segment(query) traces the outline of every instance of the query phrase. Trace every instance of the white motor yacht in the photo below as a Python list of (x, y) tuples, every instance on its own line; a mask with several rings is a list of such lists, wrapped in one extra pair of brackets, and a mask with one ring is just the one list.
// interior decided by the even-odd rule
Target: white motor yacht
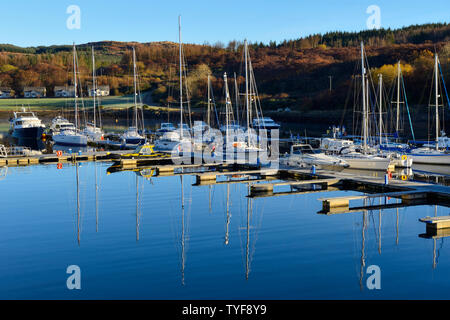
[(45, 126), (37, 116), (32, 112), (22, 111), (20, 112), (14, 112), (14, 117), (10, 119), (10, 132), (13, 138), (17, 138), (36, 139), (40, 139), (44, 131)]

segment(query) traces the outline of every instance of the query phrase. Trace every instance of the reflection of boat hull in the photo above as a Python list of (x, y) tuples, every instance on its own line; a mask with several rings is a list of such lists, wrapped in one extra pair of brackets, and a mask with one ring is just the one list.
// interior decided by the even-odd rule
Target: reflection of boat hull
[(42, 140), (33, 138), (19, 138), (15, 143), (16, 146), (28, 147), (29, 148), (32, 150), (41, 150), (45, 149), (45, 146)]
[(28, 128), (16, 128), (12, 133), (12, 137), (19, 139), (25, 138), (26, 139), (39, 139), (41, 138), (44, 131), (44, 127), (30, 127)]

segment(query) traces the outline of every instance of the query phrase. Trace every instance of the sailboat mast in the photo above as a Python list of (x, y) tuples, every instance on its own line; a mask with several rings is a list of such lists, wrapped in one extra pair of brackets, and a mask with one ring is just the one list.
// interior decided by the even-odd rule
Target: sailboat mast
[(135, 113), (135, 122), (136, 130), (138, 130), (138, 116), (137, 97), (137, 85), (136, 66), (136, 58), (135, 49), (133, 46), (133, 69), (134, 87), (134, 95)]
[(438, 86), (439, 88), (438, 65), (438, 56), (439, 55), (435, 54), (435, 102), (436, 122), (436, 150), (438, 150), (439, 132), (439, 111), (438, 109), (439, 97)]
[(249, 131), (250, 127), (250, 118), (249, 107), (250, 109), (249, 102), (249, 93), (248, 74), (248, 47), (247, 40), (245, 40), (244, 43), (245, 66), (245, 75), (246, 91), (245, 95), (246, 99), (247, 121), (247, 129), (248, 141), (250, 141), (249, 135), (250, 135)]
[(235, 89), (236, 111), (236, 122), (238, 126), (240, 123), (240, 118), (239, 120), (240, 115), (239, 110), (239, 89), (236, 76), (236, 73), (234, 73), (234, 79)]
[(93, 119), (94, 129), (96, 126), (96, 97), (97, 93), (95, 79), (95, 63), (94, 48), (92, 45), (92, 75), (93, 79), (92, 79), (93, 101)]
[(210, 126), (210, 122), (211, 104), (211, 100), (210, 93), (211, 89), (210, 82), (210, 75), (208, 74), (207, 84), (208, 86), (208, 96), (207, 113), (207, 122), (208, 126)]
[(230, 112), (229, 108), (231, 103), (230, 102), (229, 92), (228, 88), (227, 75), (225, 71), (224, 76), (225, 91), (226, 99), (226, 138), (227, 144), (229, 141), (229, 116)]
[(78, 129), (78, 114), (77, 97), (78, 99), (77, 92), (77, 84), (76, 65), (76, 50), (75, 43), (73, 43), (73, 64), (74, 82), (74, 91), (75, 117), (75, 128)]
[(179, 64), (180, 90), (180, 138), (184, 137), (183, 136), (183, 93), (182, 72), (182, 47), (181, 26), (181, 14), (179, 17)]
[(382, 91), (383, 77), (381, 73), (379, 75), (379, 140), (380, 146), (382, 143), (382, 102)]
[(367, 142), (367, 122), (366, 107), (367, 109), (366, 102), (366, 95), (365, 80), (365, 76), (364, 55), (364, 45), (362, 41), (361, 44), (361, 64), (362, 70), (361, 68), (362, 76), (362, 90), (363, 110), (363, 149), (364, 153), (366, 152)]
[(396, 118), (396, 132), (398, 136), (399, 130), (400, 110), (400, 84), (401, 70), (400, 61), (398, 61), (397, 68), (397, 100), (396, 105), (397, 103)]

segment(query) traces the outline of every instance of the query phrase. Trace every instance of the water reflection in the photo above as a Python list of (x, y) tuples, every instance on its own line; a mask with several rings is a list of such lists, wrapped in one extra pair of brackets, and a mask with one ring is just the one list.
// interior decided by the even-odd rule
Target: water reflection
[[(76, 164), (57, 170), (52, 166), (32, 166), (26, 173), (10, 167), (11, 175), (0, 183), (0, 191), (9, 195), (4, 201), (4, 215), (0, 215), (1, 237), (0, 255), (9, 257), (8, 262), (0, 263), (0, 298), (15, 292), (17, 297), (29, 297), (21, 286), (4, 279), (17, 277), (24, 270), (14, 271), (28, 259), (33, 259), (33, 273), (44, 274), (50, 284), (59, 281), (48, 269), (50, 263), (60, 265), (79, 263), (98, 280), (92, 280), (83, 292), (83, 298), (98, 297), (108, 291), (106, 298), (256, 298), (364, 298), (373, 293), (366, 289), (366, 268), (372, 264), (380, 265), (384, 277), (396, 283), (386, 283), (378, 297), (389, 298), (395, 295), (404, 298), (416, 298), (415, 291), (404, 287), (408, 282), (418, 293), (428, 288), (439, 289), (440, 297), (448, 297), (446, 275), (434, 272), (433, 277), (414, 284), (409, 283), (417, 274), (430, 275), (433, 270), (443, 270), (450, 265), (450, 258), (443, 249), (444, 239), (450, 232), (418, 237), (419, 218), (425, 216), (427, 210), (436, 210), (435, 217), (444, 214), (446, 207), (424, 205), (407, 207), (398, 200), (379, 196), (362, 199), (355, 209), (328, 216), (315, 214), (321, 208), (320, 197), (341, 197), (344, 191), (313, 190), (320, 193), (289, 194), (285, 196), (249, 197), (251, 181), (237, 182), (236, 178), (224, 177), (216, 184), (195, 186), (194, 177), (183, 170), (169, 176), (157, 176), (155, 168), (136, 168), (106, 176), (106, 164), (98, 163)], [(67, 294), (53, 286), (36, 290), (44, 298)], [(33, 197), (31, 189), (43, 183), (53, 197)], [(16, 190), (22, 190), (32, 197), (32, 207), (19, 201)], [(48, 209), (66, 206), (62, 199), (67, 192), (70, 205), (64, 215)], [(118, 292), (105, 290), (112, 277), (118, 284)], [(394, 274), (399, 261), (408, 266), (402, 275)], [(359, 192), (347, 191), (346, 195), (363, 195)], [(38, 280), (32, 280), (30, 285), (39, 288)], [(400, 227), (403, 238), (399, 242)]]
[(15, 139), (13, 144), (17, 146), (27, 147), (31, 149), (32, 150), (41, 151), (46, 149), (46, 146), (42, 140), (38, 139), (39, 140), (35, 139), (19, 138), (21, 139)]
[(62, 151), (65, 153), (70, 153), (68, 154), (82, 152), (84, 153), (90, 151), (94, 151), (95, 149), (91, 147), (72, 146), (68, 146), (55, 144), (53, 146), (53, 150), (54, 152), (58, 151)]
[[(433, 240), (432, 266), (433, 269), (436, 269), (440, 255), (440, 253), (443, 247), (444, 241), (445, 238), (450, 236), (450, 228), (434, 229), (436, 228), (428, 228), (428, 224), (427, 226), (425, 234), (419, 234), (419, 237)], [(434, 207), (434, 217), (438, 217), (437, 210), (438, 212), (438, 207), (436, 204)], [(437, 240), (440, 240), (439, 248), (437, 248)]]

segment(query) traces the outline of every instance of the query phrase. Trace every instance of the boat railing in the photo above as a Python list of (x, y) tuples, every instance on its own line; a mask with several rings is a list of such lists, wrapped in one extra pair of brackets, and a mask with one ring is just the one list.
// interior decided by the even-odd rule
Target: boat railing
[(3, 145), (0, 145), (0, 158), (4, 158), (8, 156), (7, 148)]
[[(31, 154), (32, 153), (31, 148), (27, 147), (19, 146), (14, 146), (10, 147), (4, 147), (6, 152), (6, 156), (26, 156)], [(3, 152), (2, 155), (3, 157)]]

